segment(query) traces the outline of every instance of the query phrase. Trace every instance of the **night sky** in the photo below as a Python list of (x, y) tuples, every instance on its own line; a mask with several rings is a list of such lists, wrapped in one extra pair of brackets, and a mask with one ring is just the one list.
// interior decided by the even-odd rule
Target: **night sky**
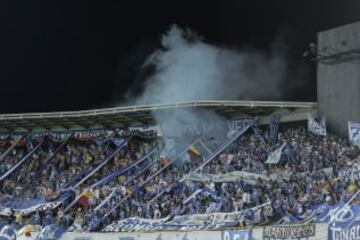
[(139, 70), (146, 57), (158, 47), (161, 35), (174, 23), (182, 27), (188, 27), (202, 35), (206, 42), (220, 46), (234, 48), (251, 48), (266, 52), (270, 44), (276, 37), (281, 36), (286, 44), (287, 54), (290, 68), (303, 69), (304, 73), (303, 85), (294, 91), (290, 91), (282, 100), (316, 101), (316, 84), (315, 65), (302, 57), (302, 53), (306, 50), (309, 43), (315, 41), (317, 31), (324, 30), (343, 24), (360, 20), (360, 0), (343, 1), (335, 0), (278, 1), (266, 0), (209, 0), (205, 1), (185, 0), (141, 1), (137, 0), (101, 1), (22, 1), (10, 0), (0, 2), (0, 79), (1, 83), (0, 106), (0, 113), (72, 110), (117, 106), (124, 103), (124, 95), (132, 88), (138, 89), (146, 76)]

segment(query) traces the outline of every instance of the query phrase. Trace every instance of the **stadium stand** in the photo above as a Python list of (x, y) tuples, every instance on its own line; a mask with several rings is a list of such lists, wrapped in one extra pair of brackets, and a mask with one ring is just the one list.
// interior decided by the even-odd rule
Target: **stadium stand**
[[(286, 109), (286, 103), (268, 105), (263, 109), (254, 105), (264, 103), (229, 103), (223, 102), (200, 107), (214, 109), (221, 113), (243, 116), (234, 120), (228, 120), (224, 126), (215, 128), (202, 134), (187, 135), (191, 140), (190, 144), (177, 146), (169, 151), (160, 133), (147, 130), (159, 128), (131, 128), (79, 129), (65, 131), (17, 132), (19, 119), (13, 126), (13, 133), (4, 132), (0, 142), (0, 229), (4, 226), (19, 230), (27, 226), (47, 229), (52, 228), (64, 231), (103, 231), (156, 230), (207, 229), (246, 228), (264, 225), (331, 221), (330, 210), (341, 209), (346, 205), (351, 207), (359, 205), (358, 191), (360, 187), (358, 180), (360, 157), (359, 147), (348, 139), (323, 133), (322, 124), (312, 125), (317, 122), (307, 116), (314, 113), (314, 104), (300, 104), (298, 109), (293, 105)], [(121, 118), (126, 118), (126, 111), (114, 110), (120, 112)], [(97, 125), (104, 116), (97, 116)], [(134, 118), (133, 109), (128, 108)], [(181, 136), (174, 142), (181, 142)], [(2, 121), (1, 126), (7, 125)]]

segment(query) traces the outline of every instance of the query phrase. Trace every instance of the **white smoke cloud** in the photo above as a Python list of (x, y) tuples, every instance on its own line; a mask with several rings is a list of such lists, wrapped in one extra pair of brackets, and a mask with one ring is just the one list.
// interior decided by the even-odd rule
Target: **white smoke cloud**
[[(155, 73), (146, 81), (143, 94), (135, 101), (139, 104), (168, 103), (181, 101), (204, 100), (233, 100), (244, 99), (248, 100), (265, 99), (272, 97), (280, 97), (280, 85), (284, 79), (287, 67), (285, 62), (279, 53), (267, 54), (267, 55), (252, 51), (240, 51), (217, 47), (206, 43), (193, 33), (184, 31), (175, 25), (162, 37), (161, 48), (154, 52), (145, 62), (143, 66), (155, 66)], [(198, 125), (205, 122), (224, 120), (212, 112), (207, 112), (184, 108), (175, 110), (168, 110), (154, 113), (155, 118), (162, 128), (165, 137), (180, 136), (183, 128), (190, 125)]]
[(186, 32), (175, 25), (162, 37), (162, 48), (156, 51), (146, 61), (145, 66), (150, 65), (155, 65), (155, 74), (146, 81), (144, 93), (138, 99), (138, 103), (158, 103), (182, 101), (203, 100), (233, 100), (244, 99), (248, 100), (265, 99), (272, 97), (279, 97), (280, 93), (280, 85), (284, 78), (287, 67), (286, 63), (280, 54), (275, 52), (273, 54), (267, 55), (252, 51), (239, 51), (221, 48), (205, 43), (198, 38), (187, 38)]

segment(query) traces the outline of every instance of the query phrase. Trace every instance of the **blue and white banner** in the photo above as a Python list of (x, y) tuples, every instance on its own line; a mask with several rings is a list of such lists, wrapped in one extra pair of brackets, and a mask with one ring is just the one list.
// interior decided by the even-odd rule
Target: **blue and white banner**
[(266, 163), (271, 164), (278, 164), (281, 158), (283, 148), (285, 147), (285, 142), (284, 144), (273, 152), (269, 154), (267, 159)]
[(118, 134), (124, 137), (131, 136), (136, 136), (144, 138), (153, 138), (158, 136), (162, 136), (161, 130), (159, 125), (147, 126), (149, 125), (140, 125), (136, 126), (132, 126), (125, 130), (121, 130)]
[(110, 141), (112, 141), (117, 147), (121, 146), (124, 142), (125, 141), (127, 141), (124, 138), (120, 137), (115, 137), (109, 138), (104, 136), (101, 136), (94, 138), (95, 143), (99, 146), (103, 147), (107, 143)]
[(270, 139), (270, 143), (272, 144), (276, 144), (278, 139), (278, 135), (280, 120), (281, 115), (272, 115), (271, 120), (270, 118), (269, 129), (270, 136), (269, 134)]
[(67, 190), (63, 192), (58, 196), (50, 201), (46, 201), (43, 199), (24, 201), (18, 200), (20, 201), (10, 200), (8, 201), (3, 203), (0, 207), (0, 215), (7, 215), (7, 216), (11, 215), (15, 213), (20, 213), (23, 215), (27, 215), (31, 213), (35, 212), (39, 210), (44, 210), (53, 209), (57, 207), (63, 203), (66, 200), (75, 194), (72, 190)]
[(353, 166), (355, 167), (344, 169), (340, 169), (338, 172), (338, 177), (342, 179), (343, 179), (360, 180), (360, 167), (358, 166)]
[(222, 231), (222, 235), (221, 240), (252, 240), (252, 229), (248, 229), (246, 230), (230, 230)]
[(158, 219), (145, 219), (134, 217), (118, 221), (109, 225), (102, 230), (102, 232), (129, 232), (133, 231), (144, 232), (169, 231), (179, 231), (202, 230), (214, 230), (225, 229), (229, 227), (233, 227), (238, 226), (241, 213), (215, 213), (211, 214), (199, 214), (193, 215), (175, 216), (174, 219), (170, 220), (168, 218)]
[(349, 139), (351, 143), (352, 143), (359, 146), (360, 148), (360, 123), (353, 122), (349, 121), (348, 124)]
[(336, 228), (340, 226), (343, 228), (350, 226), (355, 221), (360, 221), (360, 205), (352, 205), (350, 206), (345, 204), (345, 203), (341, 201), (334, 205), (330, 205), (326, 203), (315, 206), (309, 209), (300, 215), (291, 214), (293, 215), (288, 215), (278, 222), (281, 223), (286, 223), (290, 224), (299, 223), (308, 223), (313, 222), (322, 223), (326, 223)]
[(256, 184), (259, 178), (260, 179), (266, 182), (269, 178), (264, 174), (260, 174), (242, 171), (234, 171), (229, 173), (221, 174), (210, 174), (193, 172), (188, 174), (184, 176), (184, 180), (200, 182), (210, 182), (208, 181), (217, 182), (236, 182), (242, 180), (243, 180), (247, 183), (254, 184)]
[(322, 118), (320, 122), (317, 122), (312, 116), (308, 115), (308, 131), (313, 133), (317, 135), (326, 136), (326, 125), (325, 118)]
[(328, 240), (351, 240), (360, 239), (360, 220), (356, 220), (348, 224), (330, 224), (328, 230)]
[(360, 205), (350, 206), (345, 205), (333, 214), (328, 228), (328, 240), (343, 240), (360, 239)]
[(270, 240), (275, 239), (273, 240), (279, 239), (283, 240), (288, 239), (307, 239), (310, 237), (314, 237), (316, 232), (315, 225), (316, 224), (299, 224), (297, 225), (275, 225), (265, 226), (263, 229), (263, 234), (262, 239), (266, 239)]
[[(176, 216), (172, 219), (168, 218), (156, 219), (144, 219), (135, 217), (129, 218), (115, 222), (105, 227), (101, 232), (129, 232), (133, 231), (138, 232), (174, 231), (187, 231), (210, 230), (224, 230), (235, 227), (239, 226), (239, 222), (249, 209), (243, 211), (227, 213), (220, 213), (202, 214), (186, 215)], [(256, 214), (264, 207), (268, 206), (271, 203), (266, 203), (253, 208), (252, 209)], [(257, 220), (255, 223), (259, 223)]]
[(253, 119), (249, 118), (246, 118), (242, 119), (236, 119), (228, 121), (228, 127), (229, 131), (237, 131), (245, 128), (251, 125), (253, 125), (254, 121)]
[(154, 229), (159, 229), (161, 225), (167, 221), (168, 220), (167, 218), (157, 219), (146, 219), (134, 217), (131, 217), (126, 219), (120, 220), (109, 225), (105, 227), (102, 231), (103, 232), (120, 232), (141, 231), (154, 231)]

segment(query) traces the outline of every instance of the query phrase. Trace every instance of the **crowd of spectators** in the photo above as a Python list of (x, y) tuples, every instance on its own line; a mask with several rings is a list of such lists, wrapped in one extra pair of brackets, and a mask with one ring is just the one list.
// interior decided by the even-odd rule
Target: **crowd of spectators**
[[(360, 162), (360, 149), (349, 143), (347, 139), (334, 136), (321, 137), (308, 132), (301, 126), (284, 126), (280, 132), (276, 144), (268, 143), (269, 136), (265, 130), (263, 136), (250, 130), (235, 141), (213, 159), (203, 166), (204, 161), (224, 143), (225, 137), (208, 136), (186, 153), (189, 157), (180, 159), (181, 164), (174, 164), (172, 157), (164, 155), (164, 142), (156, 137), (147, 138), (135, 137), (127, 139), (127, 145), (109, 161), (74, 190), (70, 183), (78, 176), (83, 177), (98, 165), (118, 148), (115, 143), (99, 144), (93, 139), (71, 139), (53, 158), (49, 158), (62, 143), (48, 141), (18, 170), (3, 181), (0, 187), (0, 202), (19, 200), (32, 200), (40, 197), (50, 200), (57, 196), (65, 189), (71, 189), (77, 193), (64, 204), (50, 211), (37, 211), (25, 217), (17, 217), (16, 222), (40, 224), (56, 223), (67, 226), (72, 225), (79, 229), (96, 230), (114, 221), (132, 217), (151, 218), (156, 219), (178, 215), (224, 212), (243, 212), (242, 218), (238, 220), (242, 225), (272, 223), (289, 214), (300, 215), (314, 206), (326, 203), (332, 205), (340, 201), (346, 202), (360, 188), (359, 179), (351, 175), (338, 174), (341, 171), (356, 168)], [(244, 172), (252, 174), (260, 174), (265, 177), (250, 181), (242, 177), (230, 182), (195, 179), (185, 177), (196, 170), (199, 176), (203, 175), (229, 174), (236, 172)], [(4, 173), (28, 152), (27, 145), (16, 148), (0, 162), (0, 176)], [(276, 164), (266, 163), (269, 154), (283, 145), (281, 160)], [(95, 184), (116, 172), (115, 176), (102, 184)], [(0, 152), (6, 152), (7, 145)], [(34, 146), (41, 141), (34, 141)], [(148, 153), (149, 157), (143, 159)]]

